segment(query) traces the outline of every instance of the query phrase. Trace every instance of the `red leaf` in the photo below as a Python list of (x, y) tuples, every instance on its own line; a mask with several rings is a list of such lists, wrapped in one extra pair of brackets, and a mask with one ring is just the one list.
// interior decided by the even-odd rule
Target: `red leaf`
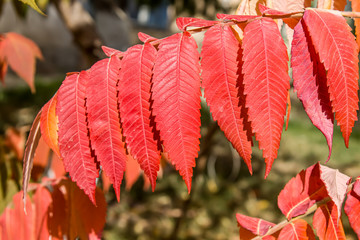
[(236, 214), (236, 216), (239, 226), (244, 228), (250, 231), (257, 236), (265, 235), (269, 230), (271, 227), (275, 226), (275, 224), (264, 220), (262, 219), (250, 217), (240, 214)]
[(320, 240), (335, 239), (339, 239), (339, 240), (343, 239), (345, 240), (346, 239), (341, 219), (339, 222), (338, 211), (336, 206), (332, 201), (320, 206), (316, 211), (313, 217), (313, 226), (316, 231), (316, 233)]
[(330, 99), (332, 104), (332, 109), (335, 113), (335, 117), (343, 135), (346, 147), (348, 147), (349, 139), (354, 123), (357, 120), (358, 100), (358, 47), (351, 32), (351, 28), (347, 24), (345, 19), (341, 16), (319, 10), (310, 9), (305, 11), (303, 18), (309, 31), (315, 49), (324, 65), (327, 72), (327, 84), (329, 88)]
[(256, 138), (259, 142), (259, 148), (263, 150), (263, 157), (265, 158), (266, 166), (265, 178), (269, 174), (273, 161), (277, 156), (286, 110), (286, 102), (290, 79), (288, 75), (288, 59), (287, 50), (276, 23), (271, 18), (263, 18), (251, 22), (245, 27), (242, 48), (243, 46), (243, 55), (244, 91), (246, 98), (246, 106), (248, 109), (249, 120)]
[(5, 33), (2, 40), (2, 44), (0, 54), (0, 59), (6, 59), (9, 65), (20, 77), (24, 79), (29, 86), (32, 92), (35, 92), (34, 80), (35, 68), (35, 59), (37, 58), (42, 59), (42, 55), (40, 50), (36, 44), (31, 40), (23, 36), (13, 32)]
[(360, 194), (359, 196), (360, 188), (360, 181), (358, 178), (355, 182), (351, 191), (347, 193), (347, 197), (344, 208), (345, 212), (348, 217), (351, 226), (359, 238), (360, 238)]
[(311, 227), (305, 220), (301, 219), (298, 219), (291, 222), (282, 229), (279, 235), (278, 240), (316, 240), (315, 235)]
[(139, 40), (145, 43), (146, 42), (150, 42), (160, 40), (158, 39), (153, 37), (145, 33), (141, 32), (139, 32), (138, 35)]
[(239, 77), (237, 72), (239, 63), (238, 56), (240, 49), (240, 44), (232, 32), (231, 28), (226, 25), (216, 25), (209, 29), (205, 34), (201, 55), (202, 80), (202, 85), (204, 89), (205, 97), (210, 107), (214, 120), (218, 122), (220, 128), (224, 131), (225, 135), (233, 145), (248, 166), (250, 172), (252, 173), (251, 160), (251, 141), (248, 140), (247, 133), (244, 129), (243, 119), (241, 117), (242, 107), (239, 102), (237, 82)]
[(42, 108), (42, 110), (40, 120), (40, 127), (42, 136), (44, 140), (48, 145), (54, 152), (56, 155), (60, 157), (60, 155), (58, 143), (58, 119), (56, 114), (57, 94), (57, 92)]
[(120, 67), (120, 60), (115, 54), (110, 58), (104, 59), (96, 63), (91, 67), (89, 80), (86, 86), (87, 107), (89, 128), (90, 132), (91, 145), (94, 150), (98, 160), (101, 164), (105, 173), (113, 184), (118, 201), (120, 200), (120, 187), (126, 167), (127, 156), (121, 133), (117, 96), (118, 75)]
[[(23, 192), (27, 194), (27, 190), (31, 175), (31, 171), (33, 166), (33, 158), (41, 136), (40, 126), (40, 122), (41, 110), (40, 111), (35, 118), (32, 125), (26, 144), (23, 162), (23, 183), (22, 181), (23, 188)], [(26, 194), (24, 194), (23, 199), (25, 207), (26, 205)]]
[(120, 114), (122, 123), (123, 133), (126, 138), (127, 147), (130, 153), (139, 163), (141, 168), (149, 178), (154, 191), (156, 184), (157, 172), (159, 171), (160, 157), (160, 153), (157, 148), (157, 142), (154, 138), (153, 129), (150, 123), (150, 92), (152, 72), (153, 67), (156, 56), (156, 49), (148, 42), (143, 45), (136, 45), (127, 50), (123, 59), (121, 67), (119, 88)]
[(312, 122), (324, 135), (327, 141), (329, 148), (328, 160), (330, 159), (332, 147), (333, 131), (333, 118), (326, 80), (326, 72), (323, 65), (320, 61), (311, 42), (310, 38), (306, 29), (304, 29), (302, 20), (295, 28), (291, 51), (292, 58), (291, 59), (291, 64), (293, 71), (293, 80), (294, 89), (297, 93), (298, 97), (301, 101), (306, 112)]
[(278, 205), (280, 209), (285, 216), (289, 220), (294, 217), (304, 214), (308, 209), (310, 207), (318, 201), (328, 196), (325, 185), (320, 178), (320, 166), (318, 163), (300, 172), (296, 177), (291, 179), (280, 193), (278, 197)]
[(198, 155), (199, 148), (200, 128), (200, 96), (199, 57), (196, 43), (189, 33), (186, 32), (173, 35), (163, 40), (159, 46), (159, 50), (154, 68), (153, 85), (152, 89), (153, 107), (153, 113), (155, 116), (156, 125), (160, 132), (160, 136), (163, 141), (164, 150), (168, 152), (170, 159), (185, 181), (189, 192), (191, 188), (191, 180), (193, 172), (192, 168), (195, 167), (195, 159)]
[(218, 23), (217, 21), (211, 21), (202, 19), (187, 17), (180, 17), (176, 19), (177, 28), (178, 27), (180, 31), (186, 31), (187, 27), (202, 27), (200, 28), (206, 27), (210, 27)]
[(328, 167), (321, 165), (320, 166), (320, 177), (321, 179), (324, 183), (326, 187), (328, 194), (337, 207), (338, 211), (338, 215), (340, 218), (341, 213), (342, 205), (346, 195), (347, 189), (348, 186), (352, 178), (344, 174), (340, 173), (338, 169), (332, 169)]
[(101, 47), (106, 56), (111, 57), (114, 55), (121, 55), (122, 53), (122, 52), (116, 49), (105, 46), (103, 46)]
[(48, 225), (51, 236), (61, 239), (78, 239), (90, 239), (95, 236), (98, 240), (105, 224), (106, 212), (107, 204), (103, 192), (98, 188), (96, 188), (96, 192), (97, 206), (94, 206), (87, 196), (72, 182), (68, 179), (64, 179), (57, 184), (53, 186), (52, 198), (53, 202), (49, 208), (49, 216)]
[(88, 134), (85, 101), (85, 90), (86, 82), (89, 78), (89, 75), (85, 70), (80, 73), (74, 73), (66, 77), (58, 91), (58, 100), (56, 108), (56, 114), (58, 115), (59, 125), (58, 123), (59, 129), (58, 133), (59, 139), (59, 150), (64, 163), (65, 169), (70, 175), (73, 181), (76, 181), (79, 187), (84, 190), (94, 204), (95, 204), (95, 181), (98, 176), (98, 172), (94, 158), (91, 153), (90, 142)]

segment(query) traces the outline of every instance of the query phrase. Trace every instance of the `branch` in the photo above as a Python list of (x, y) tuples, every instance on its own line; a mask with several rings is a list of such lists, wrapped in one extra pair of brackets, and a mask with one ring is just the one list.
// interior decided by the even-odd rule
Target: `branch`
[[(265, 17), (274, 19), (295, 18), (302, 18), (305, 11), (306, 10), (302, 11), (288, 13), (280, 14), (269, 14), (265, 13), (262, 15), (255, 18), (251, 18), (243, 21), (239, 21), (235, 19), (222, 19), (218, 21), (218, 24), (225, 24), (234, 25), (247, 23), (256, 20), (260, 19)], [(331, 10), (323, 9), (321, 10), (327, 11), (331, 13), (338, 14), (342, 15), (343, 17), (354, 18), (360, 18), (360, 12), (353, 12), (343, 11)], [(213, 26), (207, 26), (205, 27), (194, 27), (192, 29), (188, 30), (186, 30), (192, 34), (193, 34), (201, 32), (206, 31)], [(186, 27), (192, 27), (191, 25), (190, 25)], [(310, 9), (312, 8), (307, 8)]]

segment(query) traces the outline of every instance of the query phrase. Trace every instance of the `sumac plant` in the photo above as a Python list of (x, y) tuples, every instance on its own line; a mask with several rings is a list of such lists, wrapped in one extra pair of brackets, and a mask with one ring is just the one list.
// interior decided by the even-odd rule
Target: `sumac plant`
[[(164, 153), (182, 176), (190, 193), (192, 176), (199, 150), (200, 128), (200, 97), (204, 94), (212, 116), (252, 173), (251, 158), (253, 141), (257, 141), (266, 164), (265, 177), (269, 174), (273, 163), (277, 156), (286, 113), (290, 111), (290, 84), (288, 51), (278, 27), (284, 21), (288, 30), (288, 38), (292, 37), (290, 62), (294, 89), (311, 121), (325, 136), (331, 156), (334, 121), (339, 125), (346, 147), (357, 117), (358, 103), (358, 46), (344, 17), (359, 17), (357, 12), (341, 12), (344, 7), (343, 1), (317, 1), (325, 8), (342, 10), (338, 11), (307, 7), (308, 1), (279, 1), (285, 3), (301, 5), (296, 11), (289, 9), (285, 12), (258, 5), (259, 16), (247, 11), (252, 1), (241, 1), (237, 15), (218, 14), (218, 22), (194, 18), (178, 18), (176, 22), (180, 32), (162, 39), (157, 39), (140, 32), (139, 37), (143, 44), (136, 45), (123, 52), (106, 47), (102, 48), (108, 58), (99, 61), (86, 71), (69, 73), (55, 95), (40, 111), (33, 124), (24, 157), (24, 192), (26, 192), (34, 153), (40, 135), (61, 159), (72, 180), (81, 188), (95, 205), (97, 201), (95, 193), (100, 167), (113, 184), (118, 200), (120, 199), (120, 187), (128, 160), (132, 158), (136, 160), (148, 178), (154, 191), (161, 157)], [(297, 177), (290, 181), (279, 196), (279, 206), (287, 219), (284, 225), (274, 225), (263, 220), (237, 215), (240, 227), (253, 237), (264, 235), (268, 238), (297, 239), (301, 236), (311, 239), (314, 235), (306, 222), (297, 219), (316, 207), (313, 224), (320, 239), (340, 239), (344, 237), (340, 217), (344, 195), (349, 194), (345, 209), (351, 221), (359, 215), (359, 192), (358, 183), (349, 185), (349, 178), (318, 164), (300, 173)], [(200, 52), (193, 35), (205, 31)], [(359, 235), (359, 224), (354, 220), (352, 225)], [(285, 231), (275, 235), (282, 226)], [(356, 11), (357, 2), (353, 6)]]

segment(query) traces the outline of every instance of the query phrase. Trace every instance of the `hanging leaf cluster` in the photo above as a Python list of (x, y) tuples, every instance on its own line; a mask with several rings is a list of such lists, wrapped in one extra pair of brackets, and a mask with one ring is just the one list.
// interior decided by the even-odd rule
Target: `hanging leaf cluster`
[[(280, 12), (260, 5), (261, 15), (232, 15), (218, 14), (219, 21), (210, 21), (194, 18), (178, 18), (177, 24), (181, 32), (162, 39), (156, 39), (142, 33), (138, 36), (144, 43), (129, 48), (125, 53), (104, 46), (104, 51), (108, 57), (96, 63), (89, 70), (68, 74), (57, 93), (43, 108), (33, 128), (43, 135), (46, 142), (63, 161), (66, 170), (82, 190), (95, 202), (95, 182), (99, 175), (100, 166), (113, 185), (118, 199), (120, 198), (120, 186), (129, 158), (134, 158), (149, 179), (154, 191), (162, 151), (167, 155), (184, 180), (190, 193), (193, 170), (199, 150), (200, 128), (200, 98), (203, 92), (213, 118), (245, 162), (252, 174), (251, 159), (253, 141), (257, 140), (266, 164), (265, 178), (269, 174), (272, 164), (277, 157), (289, 96), (290, 83), (287, 48), (274, 18), (282, 18), (294, 32), (291, 47), (291, 62), (294, 88), (312, 122), (325, 135), (329, 148), (329, 159), (331, 153), (334, 122), (339, 126), (347, 147), (357, 114), (358, 106), (358, 46), (344, 17), (338, 12), (310, 8), (300, 12)], [(31, 165), (31, 155), (36, 141), (29, 140), (24, 163), (25, 174)], [(206, 30), (200, 51), (192, 34)]]

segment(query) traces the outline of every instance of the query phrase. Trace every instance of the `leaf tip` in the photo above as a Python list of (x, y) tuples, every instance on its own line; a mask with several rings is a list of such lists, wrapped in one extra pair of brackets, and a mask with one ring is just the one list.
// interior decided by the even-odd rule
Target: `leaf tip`
[(271, 159), (265, 159), (266, 164), (266, 168), (264, 178), (265, 179), (267, 178), (271, 170), (273, 162), (274, 162), (274, 159), (270, 158)]

